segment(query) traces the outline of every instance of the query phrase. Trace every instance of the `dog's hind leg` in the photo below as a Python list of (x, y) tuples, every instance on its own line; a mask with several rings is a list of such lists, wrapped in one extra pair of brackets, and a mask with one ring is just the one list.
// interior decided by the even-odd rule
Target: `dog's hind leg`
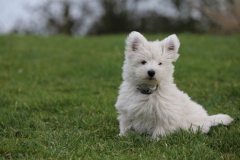
[(230, 115), (222, 114), (219, 114), (215, 115), (209, 116), (211, 124), (211, 126), (215, 126), (219, 124), (228, 125), (234, 120), (234, 119), (229, 116)]

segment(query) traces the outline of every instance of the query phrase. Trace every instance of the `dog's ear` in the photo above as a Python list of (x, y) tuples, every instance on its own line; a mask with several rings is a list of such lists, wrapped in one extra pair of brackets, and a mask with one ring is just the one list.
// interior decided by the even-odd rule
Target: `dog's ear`
[(134, 52), (139, 50), (142, 43), (143, 44), (147, 42), (147, 41), (145, 37), (141, 34), (139, 32), (133, 31), (133, 33), (132, 31), (126, 39), (126, 51), (132, 51)]
[(174, 34), (169, 36), (163, 40), (164, 50), (165, 53), (170, 55), (168, 56), (174, 60), (172, 61), (176, 61), (179, 56), (178, 52), (180, 45), (180, 43), (178, 37)]

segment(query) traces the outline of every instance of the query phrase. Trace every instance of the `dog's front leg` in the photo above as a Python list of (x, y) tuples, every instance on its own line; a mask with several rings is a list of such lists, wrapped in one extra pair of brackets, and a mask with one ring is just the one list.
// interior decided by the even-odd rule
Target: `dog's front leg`
[(128, 117), (123, 114), (122, 114), (118, 117), (120, 130), (119, 136), (123, 136), (127, 135), (128, 131), (130, 130), (132, 126), (132, 122), (131, 121)]
[(159, 136), (163, 136), (162, 137), (166, 135), (166, 134), (163, 128), (159, 127), (156, 127), (153, 132), (152, 136), (151, 136), (153, 140), (157, 140), (158, 141), (159, 140)]

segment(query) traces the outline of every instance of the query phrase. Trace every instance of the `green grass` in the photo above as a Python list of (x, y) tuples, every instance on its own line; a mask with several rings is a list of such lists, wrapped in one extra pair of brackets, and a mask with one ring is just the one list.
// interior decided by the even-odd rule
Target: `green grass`
[[(118, 130), (117, 112), (114, 106), (118, 93), (118, 88), (121, 82), (121, 69), (124, 57), (124, 41), (127, 35), (108, 35), (110, 36), (78, 38), (63, 36), (44, 37), (26, 36), (0, 36), (0, 154), (2, 159), (135, 159), (240, 159), (240, 121), (236, 120), (229, 126), (221, 126), (213, 127), (208, 134), (192, 134), (182, 131), (162, 138), (157, 142), (152, 140), (146, 135), (138, 135), (132, 132), (128, 137), (118, 137), (119, 129)], [(180, 34), (181, 47), (179, 52), (181, 56), (175, 64), (175, 83), (194, 100), (203, 105), (209, 114), (225, 113), (239, 120), (240, 108), (240, 35), (224, 36)], [(163, 39), (167, 35), (147, 35), (148, 40)]]

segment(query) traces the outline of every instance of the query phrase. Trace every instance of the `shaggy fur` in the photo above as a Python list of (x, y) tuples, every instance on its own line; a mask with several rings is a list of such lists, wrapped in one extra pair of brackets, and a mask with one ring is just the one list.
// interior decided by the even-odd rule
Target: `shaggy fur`
[(174, 67), (172, 62), (176, 61), (179, 56), (178, 51), (180, 44), (176, 35), (172, 35), (161, 41), (147, 41), (144, 36), (135, 31), (130, 33), (126, 40), (126, 44), (125, 59), (123, 67), (123, 81), (120, 87), (119, 95), (115, 106), (119, 113), (118, 119), (120, 124), (120, 136), (126, 135), (129, 130), (133, 130), (139, 134), (144, 133), (151, 135), (153, 139), (172, 133), (180, 129), (188, 130), (190, 129), (194, 132), (200, 128), (203, 133), (207, 133), (210, 129), (210, 127), (220, 124), (229, 125), (234, 120), (229, 116), (224, 114), (220, 114), (209, 116), (202, 106), (191, 100), (189, 96), (177, 88), (173, 81), (173, 77)]

